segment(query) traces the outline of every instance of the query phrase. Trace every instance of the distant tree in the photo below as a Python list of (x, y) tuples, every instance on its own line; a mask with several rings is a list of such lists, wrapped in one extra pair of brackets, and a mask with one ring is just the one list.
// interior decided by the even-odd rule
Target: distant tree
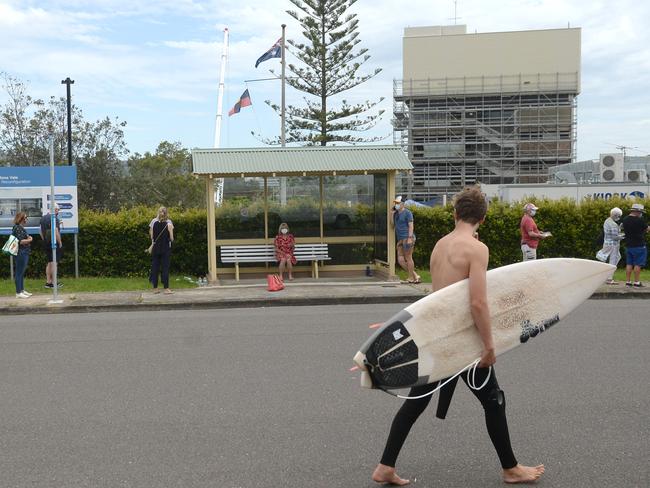
[(205, 200), (204, 181), (196, 178), (192, 174), (192, 164), (190, 151), (177, 142), (162, 141), (154, 153), (146, 152), (143, 156), (137, 153), (127, 161), (128, 177), (127, 188), (128, 198), (125, 204), (130, 205), (144, 205), (155, 206), (160, 205), (187, 208), (205, 207)]
[[(304, 143), (308, 145), (325, 145), (330, 142), (360, 143), (380, 140), (381, 137), (359, 137), (352, 134), (366, 131), (375, 126), (384, 110), (372, 115), (364, 115), (382, 101), (383, 97), (377, 101), (351, 104), (343, 98), (339, 107), (332, 109), (330, 99), (365, 82), (380, 73), (382, 69), (376, 68), (371, 74), (357, 75), (358, 69), (371, 58), (365, 48), (354, 50), (360, 42), (357, 14), (345, 14), (357, 0), (290, 0), (302, 13), (287, 11), (289, 15), (299, 22), (307, 42), (303, 43), (292, 40), (287, 41), (291, 48), (287, 50), (305, 64), (301, 67), (288, 62), (288, 71), (295, 76), (287, 77), (287, 84), (315, 99), (305, 98), (306, 107), (289, 105), (286, 109), (286, 143)], [(281, 109), (277, 104), (266, 101), (278, 114)], [(278, 144), (279, 139), (265, 142)]]
[[(50, 139), (54, 140), (54, 164), (67, 164), (67, 138), (66, 99), (52, 97), (47, 101), (32, 98), (27, 92), (26, 83), (5, 73), (0, 78), (8, 100), (0, 109), (0, 164), (11, 166), (37, 166), (49, 164), (49, 153)], [(118, 209), (122, 200), (124, 169), (121, 161), (128, 153), (124, 139), (124, 129), (126, 122), (108, 118), (94, 122), (85, 121), (81, 109), (73, 104), (72, 109), (73, 162), (77, 165), (78, 177), (78, 193), (80, 206), (98, 209)]]

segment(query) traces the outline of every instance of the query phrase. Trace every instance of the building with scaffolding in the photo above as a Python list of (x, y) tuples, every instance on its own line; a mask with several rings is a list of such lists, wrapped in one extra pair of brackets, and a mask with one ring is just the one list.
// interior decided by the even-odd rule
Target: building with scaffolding
[(551, 167), (576, 161), (576, 98), (580, 90), (580, 28), (573, 28), (494, 33), (467, 34), (465, 25), (405, 28), (403, 42), (403, 79), (394, 81), (394, 141), (403, 147), (414, 167), (412, 174), (400, 180), (398, 190), (416, 200), (425, 201), (456, 192), (465, 185), (477, 182), (489, 184), (531, 183), (546, 182)]

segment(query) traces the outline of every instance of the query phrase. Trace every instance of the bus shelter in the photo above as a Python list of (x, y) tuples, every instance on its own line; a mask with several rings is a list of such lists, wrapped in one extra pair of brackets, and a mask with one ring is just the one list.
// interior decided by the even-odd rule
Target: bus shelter
[[(209, 280), (216, 283), (219, 277), (234, 274), (233, 264), (223, 262), (219, 251), (222, 246), (271, 245), (281, 223), (287, 223), (298, 244), (327, 244), (330, 259), (320, 263), (321, 273), (372, 269), (376, 274), (391, 277), (395, 275), (395, 239), (393, 230), (388, 224), (390, 208), (395, 197), (395, 177), (399, 172), (412, 170), (412, 166), (405, 153), (398, 146), (364, 146), (346, 147), (327, 146), (317, 147), (218, 149), (196, 149), (192, 151), (193, 173), (206, 181)], [(270, 263), (246, 263), (241, 266), (242, 274), (267, 272)]]

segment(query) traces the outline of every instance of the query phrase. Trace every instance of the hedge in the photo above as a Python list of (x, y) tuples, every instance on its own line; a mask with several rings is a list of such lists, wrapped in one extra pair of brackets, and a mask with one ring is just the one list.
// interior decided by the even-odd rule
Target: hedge
[[(610, 209), (616, 206), (622, 209), (623, 215), (627, 215), (634, 201), (618, 199), (614, 200), (586, 200), (579, 204), (570, 199), (552, 200), (532, 199), (539, 208), (535, 220), (540, 230), (552, 232), (553, 236), (541, 242), (537, 254), (538, 258), (569, 257), (593, 259), (599, 247), (595, 242), (601, 231), (604, 220), (609, 216)], [(490, 268), (497, 267), (513, 263), (521, 260), (520, 238), (519, 224), (523, 213), (523, 201), (510, 204), (496, 201), (490, 203), (485, 223), (479, 228), (479, 238), (490, 248)], [(432, 249), (438, 239), (453, 229), (452, 208), (450, 204), (444, 208), (413, 208), (415, 227), (417, 242), (414, 253), (414, 260), (417, 267), (427, 267)], [(618, 266), (625, 266), (625, 252)], [(648, 206), (650, 200), (638, 200)]]
[[(139, 207), (113, 213), (82, 210), (79, 217), (80, 232), (78, 236), (80, 273), (84, 276), (147, 276), (150, 268), (150, 256), (143, 251), (149, 246), (148, 224), (156, 214), (156, 209)], [(580, 204), (568, 199), (559, 201), (535, 200), (540, 209), (535, 218), (540, 229), (552, 231), (553, 237), (543, 241), (538, 250), (538, 257), (572, 257), (593, 259), (597, 250), (595, 241), (611, 208), (618, 205), (627, 214), (633, 202), (629, 200), (585, 201)], [(175, 240), (171, 263), (171, 273), (199, 276), (207, 273), (207, 238), (205, 210), (169, 210), (175, 227)], [(519, 225), (522, 213), (522, 203), (509, 204), (497, 201), (491, 203), (486, 220), (479, 230), (480, 239), (490, 247), (490, 267), (497, 267), (521, 260)], [(417, 241), (413, 258), (419, 268), (428, 266), (430, 252), (439, 238), (453, 229), (452, 207), (413, 208)], [(217, 209), (217, 222), (224, 234), (253, 230), (242, 222), (242, 209), (235, 204)], [(45, 258), (40, 238), (35, 235), (27, 275), (31, 277), (44, 276)], [(63, 235), (64, 255), (59, 268), (61, 276), (74, 275), (73, 235)], [(354, 217), (347, 223), (350, 234), (358, 234), (358, 226), (366, 226), (373, 220), (369, 206), (360, 204), (352, 213)], [(0, 277), (9, 278), (8, 256), (4, 256), (0, 272)], [(346, 228), (337, 229), (336, 235), (345, 235)], [(295, 212), (305, 212), (304, 208), (296, 207)], [(645, 200), (644, 204), (650, 207), (650, 200)], [(298, 222), (299, 214), (291, 217)]]
[[(78, 241), (80, 274), (84, 276), (147, 276), (150, 268), (151, 256), (144, 251), (150, 244), (148, 229), (151, 219), (155, 217), (157, 209), (138, 207), (113, 213), (85, 210), (81, 210), (79, 216), (79, 230)], [(205, 210), (186, 210), (177, 212), (170, 208), (170, 218), (174, 221), (175, 233), (175, 241), (171, 263), (171, 273), (197, 276), (207, 274), (207, 245), (206, 214)], [(44, 276), (46, 261), (42, 240), (35, 235), (27, 271), (27, 276), (33, 277)], [(62, 234), (64, 255), (59, 266), (59, 273), (63, 276), (74, 276), (74, 237), (70, 234)], [(7, 278), (9, 274), (9, 266), (5, 265), (0, 268), (0, 276)], [(6, 256), (3, 261), (9, 261)]]

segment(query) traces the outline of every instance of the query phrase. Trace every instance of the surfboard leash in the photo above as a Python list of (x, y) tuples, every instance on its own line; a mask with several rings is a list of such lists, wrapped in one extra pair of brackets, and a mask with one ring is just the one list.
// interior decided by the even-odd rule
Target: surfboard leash
[(489, 366), (489, 370), (485, 380), (480, 386), (476, 387), (476, 371), (480, 362), (480, 358), (474, 361), (446, 380), (437, 386), (429, 392), (418, 396), (409, 397), (395, 393), (383, 387), (377, 387), (381, 390), (390, 395), (401, 399), (412, 400), (424, 398), (431, 395), (459, 376), (466, 371), (471, 371), (471, 378), (468, 373), (467, 383), (470, 388), (476, 391), (481, 390), (489, 381), (492, 371), (492, 366)]

